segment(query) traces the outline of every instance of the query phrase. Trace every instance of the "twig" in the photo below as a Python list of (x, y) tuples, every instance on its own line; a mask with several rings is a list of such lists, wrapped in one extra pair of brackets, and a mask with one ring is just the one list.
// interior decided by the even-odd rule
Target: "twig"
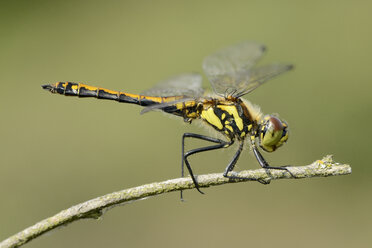
[[(107, 210), (113, 207), (129, 202), (164, 193), (189, 189), (193, 189), (195, 186), (190, 178), (180, 178), (171, 180), (149, 184), (111, 193), (74, 206), (63, 211), (49, 218), (43, 220), (8, 238), (0, 243), (0, 248), (11, 247), (18, 247), (47, 232), (60, 226), (65, 225), (80, 219), (90, 218), (97, 219)], [(288, 168), (296, 178), (325, 177), (330, 176), (351, 174), (351, 167), (346, 164), (340, 164), (333, 161), (332, 156), (329, 155), (324, 158), (306, 166), (292, 167)], [(280, 170), (272, 170), (268, 171), (263, 169), (251, 170), (239, 172), (236, 176), (247, 177), (267, 182), (277, 179), (288, 179), (292, 178), (288, 172)], [(201, 187), (206, 187), (220, 185), (230, 183), (242, 182), (245, 180), (233, 180), (223, 177), (221, 173), (215, 174), (201, 175), (196, 177)]]

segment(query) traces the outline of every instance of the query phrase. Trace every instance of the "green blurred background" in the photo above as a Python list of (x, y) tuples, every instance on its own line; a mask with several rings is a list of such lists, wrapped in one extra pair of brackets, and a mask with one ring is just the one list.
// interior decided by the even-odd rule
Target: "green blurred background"
[[(288, 144), (274, 153), (264, 155), (273, 164), (282, 165), (286, 164), (303, 165), (322, 158), (325, 154), (334, 154), (336, 161), (352, 164), (353, 175), (325, 178), (275, 181), (266, 186), (256, 183), (242, 183), (205, 189), (206, 195), (201, 195), (194, 190), (185, 192), (187, 203), (180, 203), (178, 193), (167, 194), (112, 209), (98, 221), (80, 221), (32, 241), (27, 247), (199, 247), (204, 246), (277, 247), (366, 247), (371, 244), (372, 218), (370, 149), (371, 97), (372, 89), (370, 67), (372, 36), (372, 2), (368, 1), (271, 1), (0, 1), (0, 84), (1, 137), (0, 148), (0, 240), (77, 203), (111, 192), (143, 184), (179, 177), (181, 137), (184, 132), (209, 133), (197, 125), (185, 125), (182, 120), (154, 112), (140, 116), (140, 107), (93, 99), (70, 98), (49, 94), (41, 89), (40, 84), (62, 81), (83, 82), (111, 89), (138, 93), (167, 77), (184, 72), (201, 71), (202, 58), (220, 48), (245, 40), (254, 40), (267, 44), (268, 52), (262, 62), (293, 62), (297, 69), (262, 86), (246, 98), (260, 105), (264, 113), (278, 113), (290, 124), (291, 134)], [(235, 146), (227, 151), (204, 153), (191, 159), (196, 173), (222, 172), (235, 150)], [(237, 170), (260, 167), (247, 148), (238, 163)], [(203, 142), (193, 141), (188, 143), (188, 148), (200, 146)]]

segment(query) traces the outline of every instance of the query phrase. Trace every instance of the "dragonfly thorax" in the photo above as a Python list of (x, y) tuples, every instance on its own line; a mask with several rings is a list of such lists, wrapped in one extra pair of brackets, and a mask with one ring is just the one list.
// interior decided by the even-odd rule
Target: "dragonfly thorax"
[(230, 99), (223, 99), (219, 100), (215, 100), (209, 103), (204, 104), (203, 108), (200, 114), (200, 118), (215, 129), (220, 132), (232, 139), (236, 138), (240, 140), (244, 139), (254, 128), (257, 128), (257, 124), (249, 112), (247, 107), (240, 99), (236, 99), (233, 101)]

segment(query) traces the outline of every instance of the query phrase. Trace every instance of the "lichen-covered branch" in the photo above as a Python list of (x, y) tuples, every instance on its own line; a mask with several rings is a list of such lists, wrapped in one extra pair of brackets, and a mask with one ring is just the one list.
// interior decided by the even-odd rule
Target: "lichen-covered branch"
[[(147, 197), (161, 194), (169, 192), (189, 189), (193, 189), (195, 186), (190, 178), (179, 178), (171, 180), (144, 185), (107, 194), (77, 205), (62, 211), (53, 216), (43, 220), (8, 238), (0, 243), (0, 248), (11, 247), (18, 247), (43, 234), (62, 225), (65, 225), (80, 219), (89, 218), (97, 219), (107, 210), (118, 205)], [(315, 177), (326, 177), (330, 176), (351, 174), (351, 167), (346, 164), (340, 164), (333, 161), (332, 156), (327, 156), (321, 160), (318, 160), (311, 164), (306, 166), (298, 166), (288, 167), (291, 172), (297, 179)], [(237, 176), (242, 177), (246, 177), (262, 181), (269, 182), (276, 179), (294, 179), (288, 172), (280, 170), (270, 170), (258, 169), (256, 170), (249, 170), (238, 173)], [(197, 177), (200, 187), (207, 187), (231, 183), (242, 182), (246, 180), (233, 180), (223, 177), (222, 173), (217, 174), (199, 175)]]

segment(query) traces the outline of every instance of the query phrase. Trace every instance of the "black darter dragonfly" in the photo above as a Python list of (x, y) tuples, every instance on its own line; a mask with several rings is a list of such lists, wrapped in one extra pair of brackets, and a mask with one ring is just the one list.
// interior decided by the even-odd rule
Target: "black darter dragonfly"
[[(93, 97), (100, 99), (114, 100), (120, 102), (136, 104), (145, 107), (141, 113), (156, 110), (160, 110), (167, 113), (182, 117), (185, 122), (191, 122), (198, 119), (210, 126), (223, 135), (223, 139), (192, 133), (184, 133), (182, 140), (182, 178), (184, 174), (184, 164), (185, 164), (197, 190), (202, 193), (188, 160), (189, 156), (197, 153), (230, 147), (235, 141), (239, 142), (238, 149), (224, 171), (223, 176), (232, 179), (254, 180), (250, 178), (239, 177), (232, 171), (243, 149), (246, 139), (250, 146), (260, 166), (267, 169), (283, 170), (294, 175), (285, 167), (275, 167), (268, 164), (257, 148), (261, 147), (265, 152), (273, 152), (288, 140), (288, 124), (275, 115), (263, 115), (258, 107), (241, 97), (249, 93), (268, 80), (294, 67), (288, 64), (274, 64), (258, 67), (253, 67), (265, 52), (265, 46), (254, 42), (244, 42), (223, 49), (205, 58), (203, 64), (204, 71), (211, 84), (214, 91), (213, 95), (205, 94), (201, 86), (202, 78), (200, 74), (192, 73), (184, 74), (171, 78), (140, 94), (132, 94), (95, 87), (79, 83), (65, 82), (58, 82), (54, 84), (41, 86), (51, 92), (68, 96)], [(208, 141), (216, 144), (184, 152), (185, 138), (194, 138)]]

